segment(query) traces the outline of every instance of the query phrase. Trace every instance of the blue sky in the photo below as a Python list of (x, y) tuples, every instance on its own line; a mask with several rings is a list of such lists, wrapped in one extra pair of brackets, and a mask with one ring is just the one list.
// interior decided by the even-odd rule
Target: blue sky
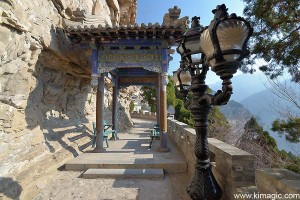
[[(177, 6), (181, 9), (181, 13), (180, 17), (189, 16), (190, 20), (194, 16), (199, 16), (201, 25), (207, 26), (213, 18), (212, 10), (216, 8), (216, 6), (224, 3), (227, 6), (229, 14), (234, 13), (240, 16), (242, 16), (244, 5), (244, 3), (240, 0), (188, 0), (190, 1), (184, 0), (137, 0), (137, 20), (136, 20), (138, 24), (144, 23), (148, 24), (149, 22), (154, 23), (162, 23), (164, 14), (168, 12), (168, 9)], [(180, 59), (179, 55), (175, 53), (169, 67), (169, 75), (178, 68)], [(213, 72), (209, 72), (206, 81), (208, 84), (216, 82), (220, 80)]]
[(235, 13), (238, 15), (242, 15), (243, 10), (244, 6), (243, 2), (240, 0), (222, 0), (224, 1), (218, 0), (188, 0), (190, 1), (184, 0), (137, 0), (137, 23), (146, 23), (150, 22), (154, 23), (157, 22), (162, 23), (162, 20), (165, 13), (167, 13), (169, 8), (173, 8), (174, 6), (178, 6), (181, 10), (181, 17), (186, 16), (192, 17), (196, 15), (201, 17), (201, 25), (208, 25), (212, 18), (213, 18), (213, 14), (211, 12), (216, 6), (224, 3), (227, 6), (229, 13)]

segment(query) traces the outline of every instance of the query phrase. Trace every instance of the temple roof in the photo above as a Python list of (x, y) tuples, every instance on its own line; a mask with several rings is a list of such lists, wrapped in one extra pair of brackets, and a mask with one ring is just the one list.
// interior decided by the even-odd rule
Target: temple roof
[(124, 25), (116, 26), (104, 25), (106, 26), (98, 25), (99, 26), (91, 25), (86, 25), (82, 24), (78, 25), (66, 25), (65, 28), (66, 34), (71, 38), (73, 42), (78, 42), (82, 40), (91, 40), (91, 38), (100, 39), (103, 41), (112, 41), (122, 39), (150, 39), (154, 38), (174, 41), (180, 38), (181, 35), (186, 31), (186, 27), (182, 24), (174, 25), (168, 25), (156, 23), (154, 24), (150, 23), (146, 24), (142, 23), (141, 25), (136, 24), (134, 25), (127, 25), (129, 26)]
[(97, 40), (99, 42), (113, 42), (117, 40), (132, 40), (155, 39), (167, 41), (170, 44), (174, 44), (176, 40), (180, 38), (186, 30), (189, 23), (188, 17), (187, 16), (180, 18), (181, 9), (174, 5), (174, 8), (170, 8), (163, 18), (163, 24), (155, 23), (156, 24), (148, 23), (147, 25), (143, 23), (140, 25), (135, 23), (134, 25), (118, 25), (121, 23), (107, 21), (107, 19), (100, 14), (92, 15), (88, 14), (83, 10), (79, 8), (75, 11), (73, 11), (73, 17), (70, 19), (64, 19), (63, 23), (66, 35), (70, 38), (72, 42), (78, 43), (83, 42), (87, 42), (93, 39)]

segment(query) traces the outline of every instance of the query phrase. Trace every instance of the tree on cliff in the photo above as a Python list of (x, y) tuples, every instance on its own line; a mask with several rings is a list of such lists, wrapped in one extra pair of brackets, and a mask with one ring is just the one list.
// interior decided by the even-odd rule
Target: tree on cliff
[[(276, 80), (277, 77), (283, 75), (284, 71), (288, 71), (291, 76), (293, 81), (300, 84), (300, 4), (300, 0), (294, 0), (286, 1), (280, 0), (244, 0), (246, 6), (244, 10), (244, 14), (254, 27), (254, 31), (252, 47), (253, 47), (252, 51), (253, 57), (251, 57), (250, 63), (256, 59), (261, 58), (268, 62), (268, 64), (259, 68), (272, 80), (270, 82), (274, 89), (276, 95), (290, 102), (295, 103), (295, 94), (289, 91), (279, 83)], [(288, 119), (278, 119), (273, 122), (272, 131), (278, 131), (279, 135), (285, 134), (288, 141), (293, 142), (300, 142), (299, 138), (300, 120), (299, 115), (288, 116)]]
[(231, 127), (228, 122), (226, 118), (220, 110), (218, 106), (214, 106), (208, 116), (209, 121), (208, 132), (209, 137), (217, 138), (218, 139), (224, 141), (226, 140), (226, 136), (229, 134)]
[(246, 4), (244, 11), (244, 14), (254, 27), (253, 41), (252, 46), (252, 53), (254, 56), (252, 61), (260, 57), (269, 63), (267, 65), (260, 68), (267, 75), (272, 79), (283, 74), (284, 70), (287, 70), (290, 74), (294, 82), (300, 83), (300, 71), (299, 67), (300, 63), (300, 0), (294, 0), (286, 1), (280, 0), (243, 0)]
[(300, 142), (300, 118), (294, 118), (292, 117), (285, 120), (276, 119), (272, 124), (272, 131), (276, 131), (281, 135), (285, 134), (287, 140), (295, 143)]
[(176, 102), (176, 93), (174, 85), (174, 82), (171, 76), (168, 76), (168, 79), (169, 81), (167, 85), (167, 106), (175, 106)]
[(192, 128), (194, 125), (194, 119), (192, 114), (191, 111), (190, 111), (184, 107), (184, 103), (183, 100), (179, 99), (176, 100), (175, 111), (175, 119), (179, 121), (187, 124), (191, 126)]
[(142, 91), (141, 95), (146, 102), (147, 102), (151, 109), (151, 112), (156, 112), (157, 104), (156, 92), (155, 88), (154, 88), (150, 86), (142, 86), (141, 91)]
[[(211, 137), (216, 138), (220, 140), (225, 141), (227, 136), (230, 132), (231, 127), (228, 122), (226, 118), (220, 110), (218, 106), (214, 106), (210, 112), (208, 116), (209, 125), (208, 126), (208, 136)], [(183, 100), (179, 99), (176, 100), (175, 113), (175, 119), (176, 119), (191, 126), (192, 127), (194, 127), (194, 119), (192, 114), (191, 111), (185, 108)], [(190, 99), (192, 98), (192, 94), (193, 93), (189, 92), (188, 97)], [(211, 93), (212, 91), (213, 90), (209, 89), (208, 88), (207, 93)]]
[(280, 151), (277, 146), (277, 144), (274, 138), (270, 136), (268, 132), (263, 130), (263, 128), (259, 125), (253, 116), (244, 126), (244, 132), (239, 139), (236, 145), (237, 147), (242, 149), (254, 155), (256, 159), (255, 166), (256, 169), (282, 167), (286, 168), (295, 172), (300, 173), (300, 157), (295, 156), (283, 150)]
[[(157, 99), (156, 90), (154, 87), (148, 86), (142, 86), (141, 90), (142, 92), (141, 96), (142, 96), (144, 100), (148, 103), (151, 108), (151, 112), (156, 112), (157, 104)], [(171, 77), (169, 75), (168, 77), (168, 81), (169, 81), (167, 85), (167, 106), (173, 106), (175, 105), (176, 97), (175, 92), (174, 83)]]
[(134, 102), (132, 100), (130, 103), (130, 113), (132, 113), (135, 107)]

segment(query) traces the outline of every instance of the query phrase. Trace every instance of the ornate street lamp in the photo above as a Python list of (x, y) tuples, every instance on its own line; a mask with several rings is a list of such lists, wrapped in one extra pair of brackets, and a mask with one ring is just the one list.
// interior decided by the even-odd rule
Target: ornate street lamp
[[(223, 105), (228, 102), (232, 93), (231, 79), (241, 65), (241, 60), (249, 54), (247, 47), (247, 43), (253, 31), (250, 25), (245, 19), (238, 17), (234, 14), (228, 15), (226, 6), (222, 4), (212, 11), (215, 15), (209, 26), (204, 28), (199, 23), (199, 17), (192, 17), (192, 26), (181, 38), (177, 51), (181, 56), (181, 60), (180, 67), (175, 74), (175, 83), (183, 97), (187, 100), (187, 95), (190, 90), (193, 94), (191, 99), (186, 105), (191, 111), (194, 117), (196, 134), (195, 153), (196, 159), (195, 174), (190, 184), (187, 189), (188, 193), (193, 200), (219, 200), (222, 195), (222, 191), (212, 173), (209, 152), (207, 136), (208, 115), (213, 105)], [(213, 95), (206, 93), (208, 87), (205, 83), (206, 74), (210, 67), (222, 80), (222, 90), (219, 90)], [(186, 77), (187, 74), (191, 74), (191, 78)]]
[(182, 60), (181, 63), (181, 65), (179, 69), (173, 73), (174, 84), (175, 84), (179, 92), (186, 102), (188, 100), (187, 97), (189, 91), (191, 86), (191, 75), (189, 71), (185, 69), (185, 64)]

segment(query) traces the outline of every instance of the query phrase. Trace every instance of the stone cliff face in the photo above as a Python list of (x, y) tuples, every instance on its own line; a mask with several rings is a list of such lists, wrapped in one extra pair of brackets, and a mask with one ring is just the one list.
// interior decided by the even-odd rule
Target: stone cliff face
[[(83, 49), (79, 46), (70, 43), (63, 33), (63, 19), (73, 19), (77, 8), (84, 10), (87, 14), (100, 16), (111, 24), (116, 23), (132, 23), (135, 19), (136, 0), (125, 1), (109, 0), (43, 0), (39, 1), (25, 0), (1, 0), (0, 5), (0, 133), (0, 198), (3, 192), (5, 197), (15, 198), (19, 191), (28, 187), (39, 187), (34, 180), (38, 180), (41, 176), (57, 166), (69, 157), (78, 155), (80, 151), (91, 145), (92, 132), (90, 123), (95, 120), (95, 96), (89, 83), (90, 71), (90, 60), (91, 52), (87, 49)], [(122, 101), (119, 102), (120, 112), (121, 129), (132, 124), (128, 114), (130, 100), (124, 100), (125, 94), (120, 94)], [(111, 88), (107, 88), (106, 97), (106, 119), (110, 121)]]

